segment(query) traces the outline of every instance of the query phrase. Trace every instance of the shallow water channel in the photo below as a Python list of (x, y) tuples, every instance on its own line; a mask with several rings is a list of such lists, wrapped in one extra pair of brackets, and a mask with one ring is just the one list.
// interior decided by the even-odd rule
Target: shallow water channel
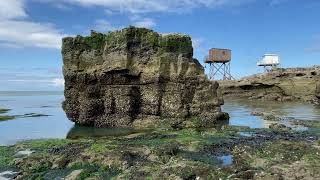
[[(62, 138), (73, 137), (71, 138), (94, 136), (94, 137), (107, 136), (119, 136), (129, 134), (136, 132), (134, 129), (100, 129), (85, 127), (80, 127), (69, 121), (61, 107), (61, 104), (64, 98), (63, 92), (0, 92), (0, 108), (7, 108), (12, 110), (2, 115), (21, 115), (29, 113), (37, 113), (49, 115), (50, 116), (38, 117), (30, 117), (26, 118), (18, 117), (16, 119), (7, 121), (0, 121), (0, 145), (11, 145), (24, 140), (51, 138)], [(254, 101), (239, 99), (225, 99), (225, 104), (222, 109), (230, 114), (229, 125), (248, 126), (252, 128), (261, 128), (268, 127), (270, 122), (264, 120), (260, 117), (250, 115), (251, 112), (256, 111), (271, 112), (278, 116), (298, 119), (301, 120), (320, 120), (320, 108), (317, 108), (312, 105), (307, 103), (293, 102), (286, 103), (276, 102), (268, 102)], [(226, 157), (226, 159), (230, 159), (230, 157)]]

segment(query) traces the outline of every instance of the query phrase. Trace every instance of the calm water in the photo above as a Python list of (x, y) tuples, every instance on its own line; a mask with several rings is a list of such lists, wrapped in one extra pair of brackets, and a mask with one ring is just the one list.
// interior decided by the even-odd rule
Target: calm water
[[(65, 114), (61, 107), (61, 104), (64, 99), (63, 92), (0, 92), (0, 107), (13, 109), (5, 115), (21, 115), (27, 113), (38, 113), (51, 115), (47, 117), (19, 118), (15, 120), (0, 122), (0, 145), (9, 145), (24, 140), (50, 138), (75, 138), (87, 136), (96, 136), (94, 137), (113, 135), (121, 135), (133, 133), (135, 131), (131, 129), (100, 129), (81, 127), (76, 126), (66, 118)], [(257, 128), (266, 127), (270, 124), (258, 117), (249, 115), (253, 111), (258, 111), (273, 112), (279, 115), (287, 117), (292, 117), (304, 120), (320, 120), (320, 110), (309, 104), (303, 103), (272, 103), (258, 102), (246, 100), (226, 99), (223, 108), (223, 110), (229, 113), (231, 118), (229, 122), (232, 125), (250, 126), (252, 128)]]
[(68, 131), (72, 128), (74, 124), (66, 118), (65, 114), (61, 107), (61, 104), (64, 99), (63, 92), (0, 92), (0, 107), (13, 109), (6, 114), (13, 115), (21, 115), (27, 113), (38, 113), (45, 114), (51, 116), (44, 117), (22, 118), (18, 118), (14, 120), (8, 121), (0, 122), (0, 145), (14, 144), (18, 141), (33, 139), (50, 138), (65, 138)]
[(300, 120), (320, 120), (320, 107), (316, 107), (312, 104), (300, 102), (285, 102), (287, 103), (269, 101), (271, 102), (256, 101), (243, 99), (235, 99), (227, 98), (225, 100), (225, 104), (222, 108), (222, 110), (229, 113), (230, 117), (229, 124), (234, 125), (244, 126), (248, 126), (252, 128), (265, 128), (269, 126), (272, 122), (268, 121), (265, 121), (258, 116), (253, 116), (249, 114), (254, 111), (272, 113), (280, 117), (289, 118), (294, 118)]

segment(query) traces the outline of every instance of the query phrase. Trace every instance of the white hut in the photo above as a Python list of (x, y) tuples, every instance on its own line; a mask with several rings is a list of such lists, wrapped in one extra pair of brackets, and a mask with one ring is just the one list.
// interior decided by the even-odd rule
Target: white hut
[(257, 62), (257, 65), (260, 66), (264, 67), (265, 71), (268, 71), (272, 69), (272, 68), (276, 68), (280, 63), (280, 59), (279, 55), (275, 54), (265, 54), (261, 57), (263, 58)]

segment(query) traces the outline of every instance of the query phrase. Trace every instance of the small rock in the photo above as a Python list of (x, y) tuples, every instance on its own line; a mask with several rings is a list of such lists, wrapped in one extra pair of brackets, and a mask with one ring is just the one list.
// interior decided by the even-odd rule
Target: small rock
[(286, 96), (282, 98), (282, 101), (292, 101), (296, 99), (292, 96)]
[(264, 120), (271, 121), (280, 121), (281, 119), (280, 118), (275, 116), (276, 115), (270, 114), (264, 114), (263, 117)]
[(226, 179), (252, 179), (254, 176), (256, 172), (255, 170), (245, 170), (247, 171), (242, 171), (231, 175)]
[(3, 171), (5, 172), (0, 172), (0, 180), (7, 180), (8, 178), (8, 180), (13, 178), (16, 177), (17, 173), (18, 175), (18, 172), (10, 171)]
[(254, 116), (263, 116), (265, 114), (263, 112), (255, 111), (251, 112), (251, 115)]
[(274, 101), (279, 99), (281, 97), (277, 94), (268, 94), (264, 96), (263, 99), (263, 100), (270, 101)]
[(291, 130), (291, 128), (284, 125), (282, 124), (274, 123), (269, 126), (270, 129), (279, 130)]
[(27, 150), (19, 151), (13, 156), (16, 158), (23, 158), (24, 157), (29, 156), (36, 151), (32, 151), (29, 149), (25, 149)]
[(80, 175), (83, 171), (83, 169), (79, 169), (81, 170), (76, 170), (72, 171), (69, 175), (65, 177), (65, 180), (76, 180)]
[(57, 169), (55, 168), (60, 169), (61, 169), (66, 167), (70, 161), (69, 159), (65, 158), (61, 157), (63, 158), (59, 158), (57, 159), (53, 162), (52, 169)]

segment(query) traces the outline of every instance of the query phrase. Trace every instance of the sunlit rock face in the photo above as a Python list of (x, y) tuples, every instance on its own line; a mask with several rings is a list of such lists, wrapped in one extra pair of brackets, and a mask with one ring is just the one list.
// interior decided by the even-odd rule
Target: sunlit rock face
[(220, 106), (224, 101), (217, 94), (218, 83), (210, 81), (206, 78), (203, 67), (193, 56), (192, 40), (189, 36), (178, 34), (170, 34), (162, 35), (151, 30), (140, 28), (131, 27), (106, 34), (92, 32), (91, 36), (85, 37), (80, 36), (64, 38), (62, 50), (65, 82), (65, 100), (63, 107), (69, 119), (79, 124), (98, 127), (113, 127), (134, 126), (146, 120), (150, 123), (150, 119), (155, 122), (165, 118), (172, 118), (181, 122), (196, 117), (206, 124), (214, 124), (217, 120), (227, 117), (221, 111)]
[(219, 88), (224, 96), (245, 97), (253, 100), (280, 101), (284, 102), (289, 101), (296, 101), (296, 100), (314, 103), (317, 104), (320, 96), (320, 66), (313, 66), (315, 67), (303, 68), (290, 68), (282, 69), (284, 68), (274, 69), (273, 71), (261, 74), (254, 75), (247, 77), (245, 77), (237, 81), (223, 81), (219, 82), (221, 87)]

